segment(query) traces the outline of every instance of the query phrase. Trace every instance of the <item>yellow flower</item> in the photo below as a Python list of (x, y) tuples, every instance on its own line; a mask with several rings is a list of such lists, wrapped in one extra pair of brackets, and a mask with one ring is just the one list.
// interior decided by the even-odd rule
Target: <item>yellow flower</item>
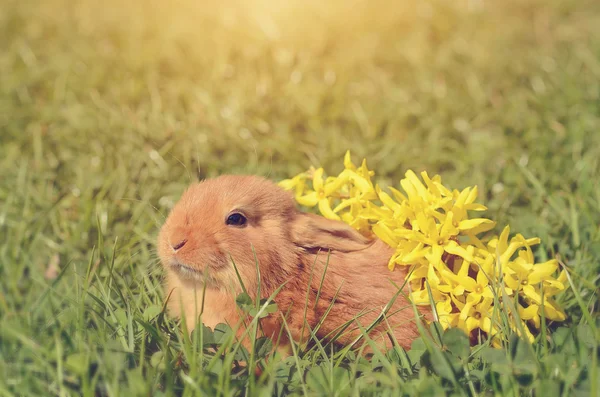
[(531, 320), (536, 328), (539, 329), (541, 324), (540, 325), (539, 306), (536, 304), (532, 304), (527, 307), (526, 308), (519, 304), (518, 307), (518, 312), (521, 319), (527, 321)]
[(304, 172), (295, 176), (292, 178), (283, 180), (279, 182), (279, 186), (280, 186), (286, 190), (294, 190), (295, 195), (296, 199), (304, 194), (304, 192), (306, 189), (306, 181), (309, 176), (308, 173)]
[(459, 317), (458, 326), (464, 330), (469, 335), (474, 329), (480, 329), (492, 337), (500, 331), (496, 325), (498, 323), (497, 319), (493, 319), (493, 299), (487, 298), (481, 299), (468, 297), (466, 303), (463, 303), (457, 300), (454, 301), (460, 309), (460, 313)]
[(558, 267), (558, 263), (556, 260), (552, 260), (542, 263), (534, 264), (526, 260), (520, 256), (520, 257), (508, 264), (507, 275), (505, 278), (507, 284), (512, 288), (516, 288), (519, 284), (525, 287), (530, 287), (541, 283), (550, 285), (555, 288), (564, 289), (564, 285), (559, 281), (554, 279), (552, 276), (556, 271)]
[[(435, 302), (435, 308), (440, 324), (445, 328), (456, 325), (458, 321), (458, 313), (453, 313), (453, 307), (451, 298), (448, 295), (444, 294), (437, 290), (433, 289), (431, 292)], [(411, 293), (411, 300), (418, 305), (430, 305), (429, 296), (429, 292), (425, 289), (424, 289)]]
[(327, 218), (339, 220), (341, 218), (336, 214), (334, 213), (331, 207), (331, 194), (335, 192), (343, 184), (335, 180), (331, 180), (326, 184), (323, 178), (324, 168), (318, 168), (313, 172), (312, 183), (314, 190), (295, 199), (302, 205), (313, 207), (317, 204), (321, 214)]
[(354, 171), (360, 176), (365, 179), (370, 181), (370, 178), (375, 175), (374, 171), (368, 170), (366, 160), (364, 158), (360, 168), (356, 167), (351, 160), (351, 155), (349, 150), (345, 153), (344, 160), (344, 164), (345, 170)]
[(567, 279), (566, 270), (562, 269), (558, 277), (555, 279), (550, 278), (544, 281), (548, 285), (544, 289), (544, 296), (551, 297), (557, 294), (565, 289), (567, 284)]
[(424, 171), (419, 176), (409, 169), (399, 184), (405, 192), (389, 187), (389, 195), (371, 180), (375, 173), (369, 169), (364, 159), (359, 168), (352, 163), (349, 150), (344, 157), (344, 169), (339, 175), (326, 177), (322, 168), (310, 170), (280, 183), (285, 189), (292, 190), (298, 203), (310, 207), (317, 206), (322, 215), (331, 219), (341, 219), (366, 236), (375, 236), (393, 248), (394, 252), (387, 265), (391, 271), (398, 265), (409, 267), (408, 282), (411, 289), (410, 299), (417, 305), (430, 305), (430, 293), (442, 328), (459, 327), (468, 333), (479, 330), (492, 339), (492, 345), (497, 346), (501, 344), (498, 338), (504, 338), (492, 317), (502, 308), (494, 308), (495, 297), (506, 294), (517, 302), (518, 313), (508, 313), (513, 322), (509, 327), (520, 335), (524, 329), (527, 339), (533, 340), (534, 336), (526, 325), (518, 326), (517, 321), (525, 321), (535, 329), (540, 329), (542, 309), (549, 320), (563, 321), (566, 315), (551, 297), (565, 289), (567, 279), (564, 269), (556, 279), (557, 262), (553, 260), (537, 264), (530, 246), (541, 243), (538, 238), (527, 239), (519, 234), (509, 239), (510, 227), (505, 227), (500, 235), (487, 239), (481, 235), (495, 227), (496, 223), (486, 218), (469, 218), (469, 211), (485, 211), (486, 207), (476, 202), (478, 191), (476, 186), (453, 191), (444, 186), (439, 175), (431, 177)]
[[(456, 274), (444, 268), (441, 272), (444, 278), (451, 281), (453, 288), (451, 292), (455, 295), (459, 296), (467, 293), (471, 298), (476, 299), (484, 298), (487, 299), (493, 299), (494, 294), (489, 284), (487, 276), (482, 272), (477, 272), (476, 278), (474, 279), (463, 273)], [(468, 264), (465, 260), (464, 262)]]

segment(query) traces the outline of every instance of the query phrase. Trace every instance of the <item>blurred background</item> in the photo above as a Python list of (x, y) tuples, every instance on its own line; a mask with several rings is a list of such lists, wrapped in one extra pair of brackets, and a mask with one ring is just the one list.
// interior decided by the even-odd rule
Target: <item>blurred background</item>
[[(468, 1), (429, 0), (421, 1), (224, 1), (219, 4), (207, 1), (115, 0), (3, 0), (0, 12), (0, 161), (3, 222), (17, 230), (13, 247), (37, 247), (28, 256), (31, 263), (43, 262), (54, 252), (69, 258), (85, 257), (100, 234), (110, 241), (118, 237), (152, 257), (153, 239), (164, 216), (190, 181), (228, 172), (262, 174), (278, 181), (314, 165), (339, 173), (344, 152), (351, 149), (357, 162), (365, 156), (383, 184), (397, 184), (407, 169), (441, 174), (446, 184), (458, 188), (479, 184), (482, 201), (490, 205), (489, 216), (526, 234), (540, 235), (552, 250), (574, 243), (570, 209), (599, 210), (588, 198), (597, 194), (600, 111), (600, 4), (595, 1), (548, 0)], [(576, 225), (593, 224), (597, 218), (581, 217)]]
[[(312, 166), (322, 166), (331, 174), (341, 171), (343, 154), (350, 148), (357, 163), (365, 156), (379, 183), (397, 185), (407, 169), (441, 174), (445, 185), (459, 189), (478, 184), (481, 201), (490, 207), (484, 216), (498, 221), (497, 232), (510, 223), (512, 232), (543, 239), (535, 259), (561, 258), (572, 271), (574, 287), (558, 298), (575, 325), (586, 311), (597, 313), (600, 255), (600, 1), (596, 0), (349, 0), (225, 1), (185, 0), (0, 0), (0, 394), (37, 395), (120, 395), (161, 395), (161, 390), (182, 389), (188, 378), (170, 381), (188, 356), (177, 341), (177, 326), (159, 315), (163, 306), (162, 276), (154, 241), (165, 216), (190, 182), (224, 173), (251, 173), (280, 181)], [(565, 381), (544, 384), (550, 391), (567, 393), (589, 358), (558, 349), (554, 359), (563, 370), (547, 369), (547, 376)], [(207, 387), (215, 387), (209, 376), (222, 376), (218, 372), (190, 374)], [(582, 328), (578, 332), (592, 350), (597, 338)], [(573, 291), (578, 291), (584, 304), (579, 305)]]

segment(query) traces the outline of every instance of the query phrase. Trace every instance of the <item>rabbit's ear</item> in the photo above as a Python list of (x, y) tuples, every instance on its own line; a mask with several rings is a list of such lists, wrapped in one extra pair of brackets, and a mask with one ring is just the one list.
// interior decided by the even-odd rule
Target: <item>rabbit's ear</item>
[(329, 250), (347, 252), (362, 250), (370, 246), (372, 241), (363, 236), (357, 231), (342, 221), (331, 220), (314, 214), (304, 213), (297, 213), (293, 221), (291, 229), (291, 237), (294, 244), (305, 249), (321, 249), (325, 251)]

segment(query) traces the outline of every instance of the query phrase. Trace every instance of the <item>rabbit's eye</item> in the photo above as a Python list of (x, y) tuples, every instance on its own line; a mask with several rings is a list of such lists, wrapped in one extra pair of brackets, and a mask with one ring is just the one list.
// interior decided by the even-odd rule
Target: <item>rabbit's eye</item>
[(245, 216), (239, 213), (233, 213), (228, 216), (226, 223), (227, 225), (238, 226), (242, 226), (246, 224), (247, 220)]

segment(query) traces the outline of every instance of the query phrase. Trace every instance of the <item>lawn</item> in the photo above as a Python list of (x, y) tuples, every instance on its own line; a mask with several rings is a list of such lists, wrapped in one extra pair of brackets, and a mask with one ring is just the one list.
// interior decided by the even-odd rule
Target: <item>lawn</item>
[[(176, 395), (339, 395), (474, 396), (495, 395), (600, 396), (599, 338), (600, 206), (600, 2), (589, 0), (514, 0), (487, 2), (481, 0), (369, 1), (225, 1), (219, 6), (207, 1), (111, 0), (2, 0), (0, 18), (0, 396), (81, 395), (91, 396)], [(534, 251), (537, 259), (558, 258), (570, 271), (572, 286), (557, 298), (569, 316), (566, 322), (549, 324), (532, 346), (513, 337), (501, 350), (483, 344), (469, 349), (461, 333), (442, 333), (432, 325), (407, 353), (399, 347), (367, 359), (352, 352), (298, 346), (291, 357), (270, 356), (264, 340), (257, 341), (255, 353), (249, 361), (227, 327), (187, 335), (163, 312), (162, 272), (154, 245), (159, 227), (186, 186), (197, 179), (225, 173), (252, 173), (280, 181), (315, 165), (339, 173), (347, 149), (358, 159), (366, 156), (378, 182), (396, 185), (408, 169), (441, 175), (446, 185), (456, 188), (477, 185), (489, 218), (527, 236), (539, 236), (543, 243)]]

